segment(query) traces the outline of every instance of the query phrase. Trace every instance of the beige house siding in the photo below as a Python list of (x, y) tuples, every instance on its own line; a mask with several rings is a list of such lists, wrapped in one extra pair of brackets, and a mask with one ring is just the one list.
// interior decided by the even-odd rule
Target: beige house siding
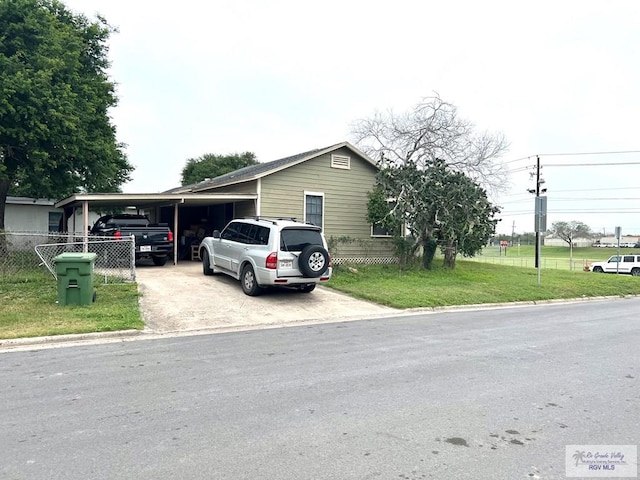
[(255, 205), (255, 201), (238, 201), (240, 202), (235, 202), (234, 207), (234, 217), (237, 218), (249, 216), (256, 216)]
[[(376, 169), (368, 162), (356, 155), (349, 149), (343, 148), (287, 168), (262, 178), (260, 192), (260, 214), (264, 216), (292, 216), (304, 220), (305, 191), (309, 194), (320, 194), (324, 196), (323, 215), (325, 235), (330, 244), (332, 238), (349, 237), (350, 242), (343, 242), (338, 245), (338, 256), (362, 257), (391, 256), (393, 251), (387, 238), (372, 238), (371, 233), (371, 226), (366, 219), (368, 193), (375, 184)], [(341, 155), (350, 157), (350, 169), (331, 168), (331, 154)]]

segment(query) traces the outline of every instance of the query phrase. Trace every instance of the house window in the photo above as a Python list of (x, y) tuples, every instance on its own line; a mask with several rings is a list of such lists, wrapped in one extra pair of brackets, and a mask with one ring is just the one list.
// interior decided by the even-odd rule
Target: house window
[(304, 220), (307, 222), (323, 228), (323, 213), (324, 195), (323, 193), (309, 192), (305, 192), (305, 203)]
[[(372, 224), (371, 227), (371, 237), (392, 237), (394, 233), (389, 231), (379, 224)], [(395, 199), (388, 199), (387, 204), (390, 209), (395, 206)]]
[(333, 168), (344, 169), (350, 169), (350, 158), (349, 156), (337, 155), (331, 155), (331, 167)]
[(49, 212), (48, 217), (48, 231), (51, 232), (56, 232), (60, 231), (60, 221), (62, 218), (62, 212)]
[(371, 236), (374, 237), (391, 237), (392, 235), (390, 232), (378, 224), (373, 224), (371, 230)]

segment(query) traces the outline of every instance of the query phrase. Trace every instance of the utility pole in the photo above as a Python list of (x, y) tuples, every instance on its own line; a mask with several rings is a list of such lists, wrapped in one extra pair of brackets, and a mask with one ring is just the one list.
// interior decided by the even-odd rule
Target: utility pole
[[(540, 159), (538, 154), (536, 157), (536, 165), (535, 174), (531, 174), (532, 178), (535, 175), (536, 182), (535, 189), (529, 189), (528, 192), (534, 194), (535, 194), (536, 198), (540, 197), (541, 193), (545, 193), (547, 188), (541, 189), (541, 184), (545, 183), (541, 176), (541, 172)], [(539, 228), (535, 228), (535, 267), (538, 268), (540, 259), (540, 235)]]

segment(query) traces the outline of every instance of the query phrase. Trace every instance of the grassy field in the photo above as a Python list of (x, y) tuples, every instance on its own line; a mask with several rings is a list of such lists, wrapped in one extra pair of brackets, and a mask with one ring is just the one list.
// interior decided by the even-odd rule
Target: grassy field
[[(395, 266), (356, 266), (357, 273), (353, 273), (345, 266), (337, 267), (328, 286), (356, 297), (397, 308), (433, 307), (523, 301), (535, 301), (604, 296), (640, 295), (640, 278), (627, 275), (596, 274), (589, 272), (550, 269), (541, 271), (541, 283), (537, 285), (537, 269), (513, 267), (470, 261), (458, 261), (455, 270), (446, 270), (438, 266), (429, 272), (416, 267), (402, 272)], [(442, 263), (436, 259), (437, 266)]]
[(57, 296), (57, 284), (50, 274), (36, 272), (13, 277), (4, 276), (0, 281), (0, 339), (7, 339), (76, 333), (101, 332), (144, 328), (138, 305), (138, 293), (136, 284), (118, 284), (112, 285), (96, 284), (97, 300), (90, 306), (60, 306), (56, 304)]
[[(584, 247), (573, 249), (572, 261), (570, 261), (570, 247), (553, 247), (543, 246), (541, 250), (541, 268), (550, 269), (581, 270), (592, 262), (606, 260), (612, 255), (617, 254), (617, 248), (606, 248)], [(510, 247), (504, 248), (496, 247), (486, 247), (481, 254), (468, 260), (479, 262), (522, 267), (535, 267), (535, 247), (531, 245)], [(638, 249), (621, 248), (619, 253), (636, 253)]]

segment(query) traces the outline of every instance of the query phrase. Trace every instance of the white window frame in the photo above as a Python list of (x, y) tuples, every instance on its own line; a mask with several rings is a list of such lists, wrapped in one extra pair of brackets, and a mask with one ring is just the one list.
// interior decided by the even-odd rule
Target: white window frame
[[(350, 170), (350, 156), (333, 154), (331, 156), (331, 168)], [(344, 162), (346, 159), (346, 165)]]
[(322, 198), (322, 225), (321, 227), (324, 232), (325, 216), (326, 216), (325, 203), (325, 196), (324, 192), (303, 191), (303, 214), (304, 222), (307, 222), (307, 212), (306, 205), (307, 207), (306, 200), (307, 196), (313, 196)]
[[(371, 235), (369, 235), (373, 238), (391, 238), (394, 236), (389, 234), (384, 235), (378, 234), (374, 234), (374, 224), (370, 224), (371, 230)], [(394, 198), (387, 198), (386, 200), (387, 204), (395, 202), (397, 200)], [(406, 230), (404, 223), (401, 227), (402, 231), (406, 231)]]
[(373, 238), (392, 238), (393, 236), (394, 235), (384, 234), (374, 234), (374, 225), (371, 225), (371, 235), (369, 235)]

